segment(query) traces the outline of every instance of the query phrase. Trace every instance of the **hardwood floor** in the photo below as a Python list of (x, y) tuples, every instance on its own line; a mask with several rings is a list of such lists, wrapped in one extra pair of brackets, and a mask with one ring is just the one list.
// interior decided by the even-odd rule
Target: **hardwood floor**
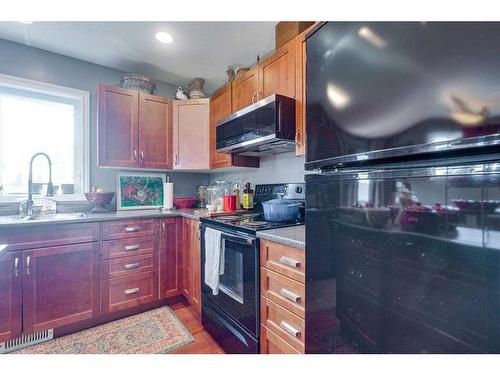
[(179, 319), (195, 338), (195, 341), (175, 351), (171, 352), (171, 354), (224, 354), (224, 351), (202, 326), (200, 317), (193, 307), (186, 302), (179, 302), (169, 306), (172, 309)]

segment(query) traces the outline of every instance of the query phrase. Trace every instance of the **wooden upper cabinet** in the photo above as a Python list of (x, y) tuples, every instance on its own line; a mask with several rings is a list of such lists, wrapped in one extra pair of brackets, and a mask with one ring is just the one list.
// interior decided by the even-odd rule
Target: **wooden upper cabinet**
[(250, 105), (257, 101), (258, 92), (259, 88), (258, 87), (259, 83), (258, 78), (258, 68), (259, 67), (255, 66), (247, 72), (235, 78), (235, 79), (232, 83), (232, 107), (232, 112), (237, 112), (237, 111)]
[(23, 285), (23, 333), (27, 334), (47, 329), (59, 327), (79, 321), (96, 317), (100, 314), (99, 279), (99, 246), (97, 242), (91, 243), (36, 249), (23, 252), (23, 266), (24, 270)]
[(138, 167), (138, 148), (139, 144), (138, 121), (138, 106), (139, 94), (138, 92), (108, 85), (100, 84), (98, 92), (98, 154), (100, 166), (123, 167)]
[(16, 338), (20, 336), (22, 331), (22, 276), (23, 272), (22, 257), (22, 252), (0, 253), (0, 342), (4, 342)]
[(192, 99), (188, 100), (173, 100), (173, 169), (186, 170), (209, 169), (209, 99)]
[(273, 94), (279, 94), (293, 98), (295, 98), (296, 67), (295, 54), (295, 43), (292, 42), (279, 49), (258, 63), (258, 77), (259, 83), (258, 100), (264, 99), (266, 97)]
[(232, 113), (232, 97), (231, 99), (232, 91), (232, 85), (228, 83), (213, 94), (210, 99), (210, 167), (212, 168), (231, 167), (231, 154), (219, 153), (216, 150), (216, 127), (218, 122)]
[(308, 28), (294, 39), (295, 46), (296, 76), (295, 84), (296, 88), (295, 92), (296, 106), (296, 155), (300, 156), (305, 154), (306, 138), (306, 131), (305, 127), (306, 121), (306, 34), (310, 29)]
[(162, 97), (139, 93), (139, 166), (143, 168), (156, 169), (172, 169), (172, 134), (171, 119), (172, 113), (171, 101)]
[(100, 84), (98, 94), (98, 144), (99, 166), (116, 167), (130, 167), (150, 169), (168, 169), (172, 167), (172, 152), (171, 101), (165, 98), (109, 85)]

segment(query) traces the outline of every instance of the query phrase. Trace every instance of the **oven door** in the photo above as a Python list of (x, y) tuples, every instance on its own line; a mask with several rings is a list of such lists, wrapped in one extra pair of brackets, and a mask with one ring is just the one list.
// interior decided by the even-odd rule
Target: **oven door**
[(224, 254), (224, 269), (219, 280), (219, 291), (217, 295), (214, 295), (212, 290), (204, 281), (205, 248), (204, 239), (204, 228), (202, 225), (202, 292), (205, 298), (209, 299), (216, 306), (256, 337), (258, 337), (258, 253), (258, 240), (254, 237), (244, 235), (225, 232), (222, 233), (222, 243)]

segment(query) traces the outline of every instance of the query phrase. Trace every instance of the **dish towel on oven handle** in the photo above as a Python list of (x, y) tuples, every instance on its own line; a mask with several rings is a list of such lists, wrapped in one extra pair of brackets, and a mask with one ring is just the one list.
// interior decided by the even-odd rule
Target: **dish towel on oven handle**
[(222, 240), (222, 232), (210, 228), (206, 228), (204, 236), (205, 236), (205, 247), (204, 282), (211, 288), (214, 295), (218, 295), (219, 289), (219, 278), (224, 272), (224, 252)]

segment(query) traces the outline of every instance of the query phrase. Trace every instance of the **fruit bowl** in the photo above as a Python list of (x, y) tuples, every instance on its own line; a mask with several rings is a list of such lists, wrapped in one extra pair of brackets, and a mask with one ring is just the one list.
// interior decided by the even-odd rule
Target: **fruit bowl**
[(85, 196), (89, 203), (93, 205), (91, 212), (95, 213), (106, 212), (111, 211), (105, 207), (105, 206), (111, 202), (115, 194), (114, 192), (86, 192)]
[(196, 197), (174, 197), (173, 202), (176, 207), (180, 209), (185, 208), (190, 208), (194, 207), (198, 200)]

